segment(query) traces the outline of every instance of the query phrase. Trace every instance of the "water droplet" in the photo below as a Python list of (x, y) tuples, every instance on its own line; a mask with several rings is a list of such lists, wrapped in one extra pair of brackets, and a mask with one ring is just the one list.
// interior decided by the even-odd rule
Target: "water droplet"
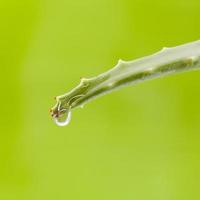
[(68, 125), (71, 119), (71, 111), (69, 110), (67, 111), (66, 112), (62, 117), (54, 117), (54, 119), (55, 123), (59, 126), (64, 126)]

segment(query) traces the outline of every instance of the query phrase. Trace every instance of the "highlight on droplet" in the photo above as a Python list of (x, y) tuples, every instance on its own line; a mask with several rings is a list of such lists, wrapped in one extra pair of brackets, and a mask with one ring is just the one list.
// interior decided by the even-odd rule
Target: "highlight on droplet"
[(57, 125), (63, 127), (61, 126), (66, 126), (70, 123), (71, 117), (71, 111), (70, 110), (66, 111), (66, 113), (61, 117), (53, 117), (55, 122)]

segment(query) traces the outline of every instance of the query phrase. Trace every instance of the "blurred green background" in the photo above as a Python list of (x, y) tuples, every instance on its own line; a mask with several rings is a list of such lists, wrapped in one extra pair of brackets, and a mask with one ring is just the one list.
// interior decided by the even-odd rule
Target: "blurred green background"
[(73, 111), (72, 120), (69, 126), (62, 128), (55, 125), (49, 114), (49, 110), (55, 103), (53, 97), (65, 93), (79, 83), (79, 77), (89, 77), (94, 76), (109, 69), (116, 64), (118, 59), (130, 60), (147, 55), (159, 50), (164, 46), (172, 46), (200, 39), (200, 0), (169, 0), (165, 1), (155, 0), (79, 0), (75, 1), (65, 0), (52, 1), (48, 0), (0, 0), (0, 75), (1, 106), (0, 123), (0, 200), (7, 200), (146, 200), (200, 200), (200, 174), (200, 72), (191, 72), (154, 80), (123, 89), (95, 100), (86, 105), (83, 109), (77, 109)]

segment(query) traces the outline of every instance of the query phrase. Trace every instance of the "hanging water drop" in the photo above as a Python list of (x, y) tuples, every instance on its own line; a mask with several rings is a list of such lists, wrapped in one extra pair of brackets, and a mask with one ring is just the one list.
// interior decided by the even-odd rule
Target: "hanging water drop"
[(67, 110), (65, 114), (61, 117), (54, 117), (54, 119), (55, 123), (59, 126), (64, 126), (68, 125), (71, 119), (71, 111), (69, 110)]

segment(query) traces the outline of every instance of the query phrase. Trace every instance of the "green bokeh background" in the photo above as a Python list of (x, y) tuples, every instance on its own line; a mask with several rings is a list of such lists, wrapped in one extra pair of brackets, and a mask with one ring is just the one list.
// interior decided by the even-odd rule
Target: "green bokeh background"
[(200, 194), (200, 89), (200, 72), (192, 72), (150, 81), (112, 93), (89, 103), (82, 109), (74, 109), (71, 124), (65, 128), (58, 127), (54, 124), (49, 114), (49, 110), (55, 103), (53, 97), (64, 93), (79, 83), (79, 77), (91, 77), (107, 70), (116, 64), (118, 59), (131, 60), (157, 51), (164, 46), (172, 46), (200, 39), (200, 0), (169, 0), (165, 1), (157, 0), (79, 0), (75, 1), (65, 0), (52, 1), (48, 0), (0, 0), (0, 7), (0, 100), (1, 106), (0, 113), (0, 200), (7, 200), (155, 200), (200, 200)]

